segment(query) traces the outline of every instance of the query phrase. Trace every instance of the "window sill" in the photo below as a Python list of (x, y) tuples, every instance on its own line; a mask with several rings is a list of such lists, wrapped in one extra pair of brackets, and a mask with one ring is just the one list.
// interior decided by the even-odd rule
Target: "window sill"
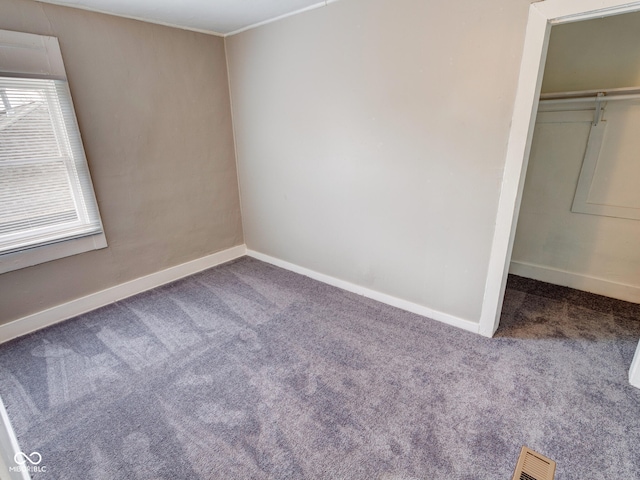
[(103, 232), (95, 235), (69, 240), (4, 255), (0, 255), (0, 274), (36, 265), (58, 259), (94, 250), (102, 249), (107, 247), (106, 237)]

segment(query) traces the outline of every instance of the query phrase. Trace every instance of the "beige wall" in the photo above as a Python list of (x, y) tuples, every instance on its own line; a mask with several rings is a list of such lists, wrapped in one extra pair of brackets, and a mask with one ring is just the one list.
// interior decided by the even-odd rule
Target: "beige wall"
[(479, 321), (521, 56), (529, 2), (517, 0), (430, 2), (422, 0), (347, 0), (228, 38), (227, 43), (246, 240), (250, 249), (475, 323)]
[(151, 273), (243, 243), (238, 194), (224, 45), (221, 38), (79, 10), (38, 3), (28, 0), (0, 0), (0, 29), (56, 36), (59, 40), (109, 246), (103, 249), (0, 275), (0, 324)]
[(552, 30), (542, 90), (544, 92), (554, 92), (612, 88), (633, 87), (640, 86), (640, 12), (555, 26)]
[[(589, 136), (593, 114), (589, 111), (582, 122), (540, 123), (541, 115), (535, 130), (514, 246), (511, 272), (630, 301), (640, 302), (640, 221), (570, 212), (572, 206)], [(563, 91), (640, 86), (640, 13), (636, 13), (553, 27), (544, 79), (544, 90), (549, 91)], [(620, 162), (638, 159), (620, 156), (617, 160), (619, 169), (626, 166)], [(637, 132), (638, 122), (625, 127)], [(619, 108), (621, 104), (613, 103), (607, 109)], [(638, 182), (630, 187), (638, 190)], [(584, 108), (595, 108), (592, 104)]]

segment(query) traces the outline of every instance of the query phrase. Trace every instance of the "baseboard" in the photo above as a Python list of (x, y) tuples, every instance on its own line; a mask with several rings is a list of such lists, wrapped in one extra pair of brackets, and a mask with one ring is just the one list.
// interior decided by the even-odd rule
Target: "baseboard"
[(478, 333), (479, 325), (480, 324), (448, 314), (389, 295), (379, 292), (324, 274), (315, 271), (265, 254), (248, 249), (247, 255), (270, 264), (295, 272), (319, 281), (342, 289), (395, 307), (413, 313), (474, 333)]
[(613, 298), (634, 303), (640, 303), (640, 287), (611, 281), (600, 278), (587, 276), (550, 267), (537, 265), (524, 262), (511, 261), (509, 273), (524, 277), (533, 279), (556, 285), (565, 286), (576, 289)]
[(0, 344), (7, 341), (68, 319), (137, 294), (163, 285), (240, 257), (246, 255), (246, 245), (240, 245), (139, 278), (36, 313), (0, 326)]

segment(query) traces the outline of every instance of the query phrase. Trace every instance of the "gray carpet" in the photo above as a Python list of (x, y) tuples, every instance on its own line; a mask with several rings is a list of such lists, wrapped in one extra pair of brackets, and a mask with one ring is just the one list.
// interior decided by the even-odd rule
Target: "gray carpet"
[(514, 277), (510, 279), (501, 328), (495, 339), (487, 339), (386, 306), (249, 258), (245, 258), (90, 313), (0, 346), (0, 391), (24, 452), (40, 451), (47, 473), (34, 475), (34, 479), (510, 479), (523, 443), (558, 461), (557, 479), (640, 479), (640, 391), (627, 384), (627, 373), (640, 333), (640, 306)]

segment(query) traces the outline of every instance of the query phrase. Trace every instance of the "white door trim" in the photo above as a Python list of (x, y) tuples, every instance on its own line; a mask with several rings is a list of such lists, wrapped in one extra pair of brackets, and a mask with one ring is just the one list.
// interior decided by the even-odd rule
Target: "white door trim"
[(636, 352), (629, 371), (629, 380), (631, 384), (635, 387), (640, 388), (640, 341), (639, 343)]
[[(507, 149), (506, 159), (487, 277), (479, 328), (479, 333), (491, 337), (498, 328), (519, 211), (540, 93), (551, 27), (553, 25), (604, 17), (624, 13), (640, 11), (640, 1), (618, 0), (545, 0), (531, 5), (525, 39), (519, 79)], [(640, 357), (639, 353), (635, 358), (630, 372), (640, 384)]]
[(0, 478), (10, 480), (31, 480), (31, 477), (27, 469), (21, 469), (19, 465), (15, 463), (15, 455), (21, 451), (14, 431), (9, 419), (2, 399), (0, 397)]
[(519, 80), (508, 144), (493, 241), (480, 321), (479, 331), (482, 335), (491, 337), (498, 327), (513, 244), (513, 234), (515, 230), (531, 143), (545, 63), (550, 31), (549, 19), (537, 9), (533, 3), (530, 7)]

